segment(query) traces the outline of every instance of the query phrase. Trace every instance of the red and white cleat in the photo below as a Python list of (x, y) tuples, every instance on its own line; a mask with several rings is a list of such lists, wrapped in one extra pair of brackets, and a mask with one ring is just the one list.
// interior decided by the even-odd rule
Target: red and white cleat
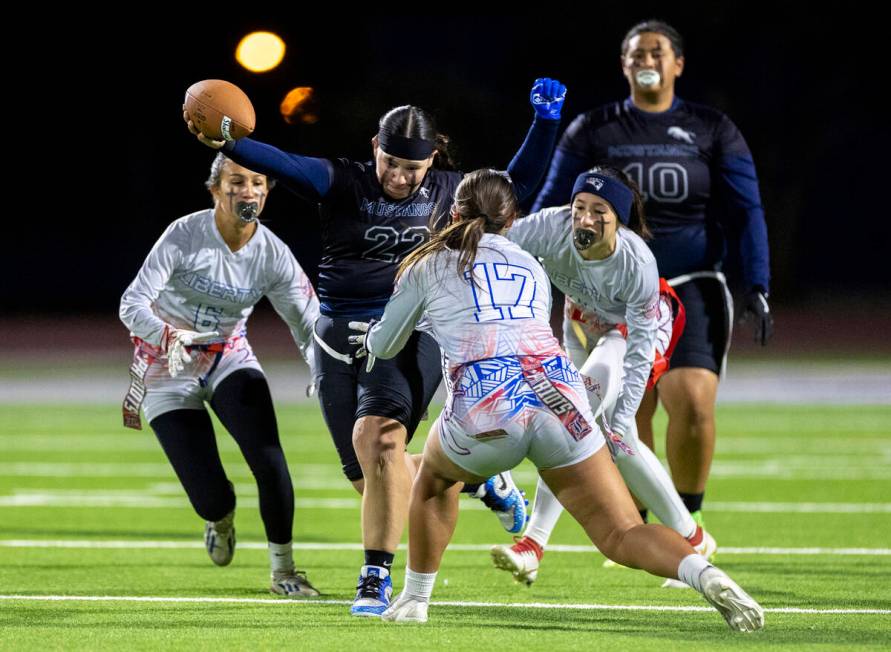
[(522, 582), (529, 586), (536, 580), (538, 570), (543, 553), (542, 547), (531, 538), (525, 536), (521, 538), (515, 538), (515, 542), (512, 546), (502, 545), (496, 545), (491, 548), (491, 554), (493, 562), (497, 568), (511, 572), (516, 582)]

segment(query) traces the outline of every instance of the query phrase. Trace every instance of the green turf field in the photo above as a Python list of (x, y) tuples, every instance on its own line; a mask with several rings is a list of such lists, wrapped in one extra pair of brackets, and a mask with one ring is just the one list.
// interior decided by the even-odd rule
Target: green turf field
[[(531, 588), (514, 584), (506, 573), (492, 569), (486, 547), (509, 540), (493, 516), (465, 498), (453, 546), (446, 554), (426, 626), (397, 626), (347, 615), (361, 558), (358, 498), (343, 477), (316, 406), (283, 406), (277, 411), (296, 490), (295, 558), (324, 596), (315, 601), (287, 601), (268, 594), (268, 563), (252, 478), (227, 434), (219, 436), (223, 458), (238, 493), (238, 550), (231, 567), (213, 567), (202, 546), (203, 523), (195, 516), (150, 431), (134, 432), (120, 426), (120, 408), (3, 405), (0, 414), (0, 649), (382, 649), (516, 650), (609, 649), (888, 649), (891, 644), (891, 407), (848, 407), (727, 405), (720, 408), (718, 452), (706, 504), (706, 522), (722, 548), (716, 561), (768, 609), (765, 631), (752, 635), (735, 634), (693, 591), (660, 589), (660, 580), (636, 571), (601, 568), (603, 556), (585, 547), (583, 531), (565, 516), (555, 534), (538, 579)], [(514, 476), (531, 491), (536, 476), (526, 464)], [(393, 568), (397, 591), (401, 586), (405, 555), (401, 551)]]

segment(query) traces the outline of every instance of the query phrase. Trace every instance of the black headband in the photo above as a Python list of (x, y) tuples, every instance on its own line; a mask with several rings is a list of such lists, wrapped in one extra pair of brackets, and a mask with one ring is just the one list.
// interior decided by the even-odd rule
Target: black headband
[(380, 148), (388, 155), (407, 160), (426, 160), (432, 155), (435, 149), (435, 144), (433, 141), (417, 138), (406, 137), (389, 133), (381, 130), (378, 135), (378, 143)]

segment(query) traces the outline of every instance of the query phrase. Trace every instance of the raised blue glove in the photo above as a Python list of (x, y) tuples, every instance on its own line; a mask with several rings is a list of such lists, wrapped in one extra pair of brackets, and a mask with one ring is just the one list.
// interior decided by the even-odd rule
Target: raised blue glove
[(530, 95), (530, 101), (535, 111), (537, 117), (548, 120), (559, 120), (566, 93), (566, 87), (558, 81), (548, 78), (539, 78), (534, 83)]

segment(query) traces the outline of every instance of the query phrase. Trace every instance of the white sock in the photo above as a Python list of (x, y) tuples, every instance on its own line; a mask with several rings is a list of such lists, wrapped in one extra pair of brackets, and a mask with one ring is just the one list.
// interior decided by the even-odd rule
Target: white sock
[(562, 506), (543, 480), (539, 478), (537, 485), (532, 515), (525, 531), (524, 535), (532, 539), (543, 548), (547, 545), (550, 537), (563, 511)]
[(405, 582), (403, 591), (406, 596), (426, 602), (429, 602), (435, 583), (437, 572), (427, 573), (423, 573), (415, 572), (406, 566), (405, 577)]
[(292, 542), (281, 544), (269, 542), (268, 545), (272, 573), (294, 571), (294, 566), (292, 551)]
[(706, 558), (698, 554), (690, 554), (682, 559), (678, 568), (678, 578), (699, 592), (702, 592), (700, 577), (703, 571), (708, 568), (713, 567)]

